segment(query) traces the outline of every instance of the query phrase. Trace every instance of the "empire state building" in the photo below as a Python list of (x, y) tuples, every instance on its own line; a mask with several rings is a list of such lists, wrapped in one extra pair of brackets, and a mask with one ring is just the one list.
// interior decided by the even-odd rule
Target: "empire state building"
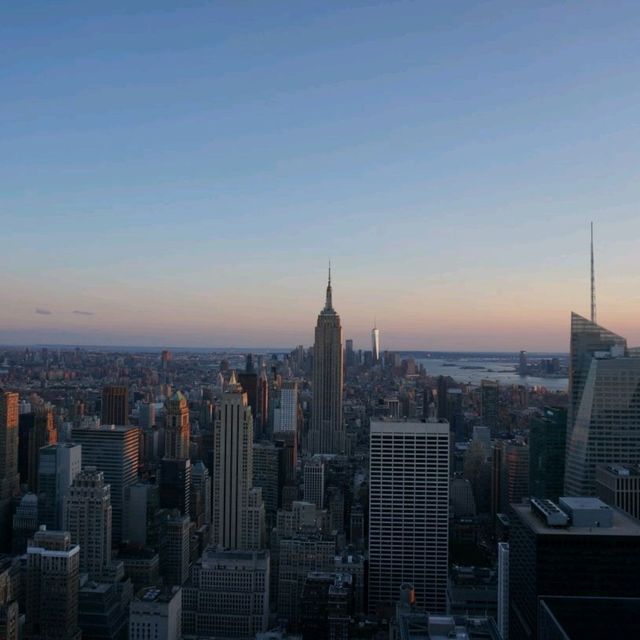
[(320, 312), (315, 330), (315, 340), (313, 354), (313, 397), (311, 423), (308, 441), (308, 451), (312, 454), (340, 454), (345, 452), (345, 436), (342, 413), (343, 371), (342, 329), (339, 316), (332, 306), (331, 273), (330, 269), (324, 309)]

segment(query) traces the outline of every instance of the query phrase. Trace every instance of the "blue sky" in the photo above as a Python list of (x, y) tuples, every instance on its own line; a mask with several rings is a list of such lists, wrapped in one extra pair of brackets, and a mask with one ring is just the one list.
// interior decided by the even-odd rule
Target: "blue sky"
[(633, 2), (24, 2), (0, 6), (0, 120), (2, 147), (0, 213), (4, 249), (0, 254), (0, 341), (216, 346), (309, 344), (323, 295), (328, 258), (334, 264), (335, 302), (347, 335), (365, 347), (373, 316), (377, 316), (385, 348), (566, 349), (569, 310), (588, 310), (588, 223), (596, 223), (599, 320), (640, 343), (638, 278), (640, 129), (640, 5)]

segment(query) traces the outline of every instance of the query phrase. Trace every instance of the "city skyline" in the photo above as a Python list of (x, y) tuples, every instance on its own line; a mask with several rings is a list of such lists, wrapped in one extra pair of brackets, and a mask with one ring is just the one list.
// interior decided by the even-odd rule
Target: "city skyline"
[[(634, 248), (640, 225), (635, 208), (640, 192), (634, 169), (640, 159), (636, 115), (640, 9), (635, 3), (617, 2), (616, 9), (552, 2), (514, 9), (511, 3), (379, 3), (360, 1), (346, 7), (287, 2), (274, 6), (202, 3), (81, 6), (67, 1), (29, 11), (30, 2), (0, 9), (9, 96), (0, 107), (6, 162), (0, 171), (5, 186), (0, 214), (7, 250), (0, 255), (0, 343), (211, 346), (311, 345), (317, 295), (327, 258), (331, 256), (345, 335), (364, 347), (376, 315), (385, 349), (565, 351), (571, 310), (588, 315), (588, 224), (595, 221), (599, 321), (638, 344), (640, 297), (629, 294), (637, 285)], [(177, 304), (157, 306), (164, 297)]]

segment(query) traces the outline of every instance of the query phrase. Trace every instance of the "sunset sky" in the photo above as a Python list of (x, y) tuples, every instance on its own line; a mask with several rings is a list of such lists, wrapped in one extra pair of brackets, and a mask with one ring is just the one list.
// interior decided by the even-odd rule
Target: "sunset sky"
[(383, 349), (568, 351), (569, 311), (589, 314), (589, 222), (595, 222), (598, 321), (640, 345), (640, 4), (636, 2), (428, 2), (270, 2), (46, 2), (27, 0), (0, 5), (0, 135), (2, 154), (0, 165), (0, 343), (278, 347), (312, 344), (315, 319), (323, 304), (328, 259), (333, 264), (334, 306), (341, 315), (345, 336), (367, 349), (374, 316), (381, 331)]

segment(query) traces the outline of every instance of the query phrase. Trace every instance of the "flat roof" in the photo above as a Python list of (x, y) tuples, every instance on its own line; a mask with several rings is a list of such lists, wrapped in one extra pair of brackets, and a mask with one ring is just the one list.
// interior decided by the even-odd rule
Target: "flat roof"
[(583, 536), (587, 535), (600, 536), (621, 536), (640, 537), (640, 521), (637, 521), (619, 510), (612, 508), (613, 519), (613, 523), (611, 527), (581, 527), (571, 526), (562, 528), (558, 527), (551, 527), (547, 525), (532, 512), (530, 505), (526, 504), (512, 504), (511, 507), (524, 523), (533, 531), (538, 535), (553, 536)]
[(395, 432), (402, 433), (422, 433), (445, 434), (449, 434), (450, 425), (446, 420), (432, 421), (428, 421), (424, 422), (420, 421), (396, 420), (378, 421), (371, 421), (370, 426), (370, 433), (391, 433)]

